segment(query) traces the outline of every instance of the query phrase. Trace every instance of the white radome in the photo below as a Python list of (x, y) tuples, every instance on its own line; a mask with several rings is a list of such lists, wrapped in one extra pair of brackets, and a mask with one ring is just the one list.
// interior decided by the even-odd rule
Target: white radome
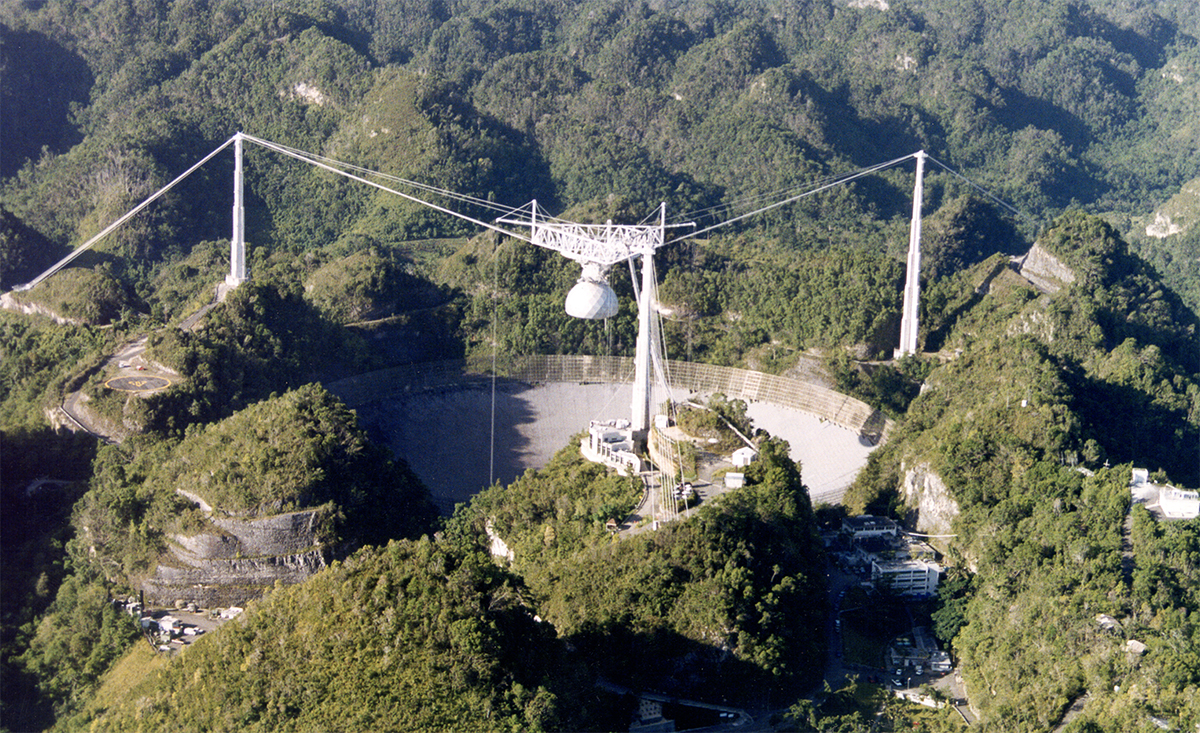
[(608, 283), (602, 280), (589, 279), (585, 277), (578, 280), (567, 295), (565, 303), (565, 311), (573, 317), (585, 319), (605, 319), (615, 316), (618, 311), (618, 300), (616, 294)]

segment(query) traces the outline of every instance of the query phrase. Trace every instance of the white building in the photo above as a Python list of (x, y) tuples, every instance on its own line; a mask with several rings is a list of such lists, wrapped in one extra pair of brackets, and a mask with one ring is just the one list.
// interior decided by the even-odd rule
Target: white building
[(862, 515), (843, 518), (842, 529), (852, 535), (854, 539), (860, 539), (866, 537), (875, 537), (887, 535), (893, 537), (897, 536), (899, 530), (896, 522), (889, 518), (870, 515)]
[(1165, 517), (1172, 519), (1188, 519), (1200, 516), (1200, 492), (1183, 490), (1168, 486), (1160, 487), (1159, 503)]
[(953, 670), (953, 663), (948, 653), (944, 651), (940, 650), (935, 652), (931, 653), (929, 660), (930, 668), (933, 672), (944, 673)]
[(1156, 484), (1150, 480), (1148, 470), (1144, 468), (1132, 468), (1130, 488), (1133, 502), (1144, 504), (1146, 508), (1163, 519), (1190, 519), (1200, 516), (1200, 492), (1196, 491), (1179, 489), (1173, 486)]
[(875, 587), (898, 595), (919, 596), (930, 596), (936, 593), (942, 567), (934, 563), (922, 560), (904, 560), (892, 562), (871, 562), (871, 581)]
[(745, 467), (750, 465), (753, 461), (756, 455), (756, 451), (748, 447), (742, 447), (732, 452), (731, 461), (735, 467)]
[(581, 453), (587, 460), (608, 465), (616, 469), (624, 475), (636, 474), (642, 470), (641, 458), (635, 452), (634, 437), (630, 422), (626, 420), (592, 420), (589, 425), (588, 436), (581, 441)]

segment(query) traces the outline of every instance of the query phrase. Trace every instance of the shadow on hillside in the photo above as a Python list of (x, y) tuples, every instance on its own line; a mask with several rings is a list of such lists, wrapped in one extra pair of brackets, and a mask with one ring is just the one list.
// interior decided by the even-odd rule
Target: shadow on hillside
[(0, 177), (13, 176), (27, 160), (38, 161), (44, 146), (53, 154), (68, 150), (82, 140), (82, 135), (73, 122), (72, 106), (86, 104), (94, 79), (85, 59), (47, 36), (36, 32), (13, 30), (0, 25), (0, 48), (7, 52), (0, 54), (0, 68), (5, 68), (5, 97), (20, 103), (4, 104), (0, 113), (0, 126), (4, 131), (4, 155), (0, 156)]
[(495, 434), (492, 433), (492, 391), (490, 382), (450, 386), (397, 397), (357, 408), (361, 420), (374, 442), (388, 447), (396, 457), (404, 459), (427, 486), (440, 512), (449, 516), (457, 503), (468, 501), (475, 493), (495, 482), (508, 484), (525, 471), (525, 453), (532, 443), (522, 429), (535, 423), (536, 416), (521, 391), (523, 386), (512, 382), (500, 381), (495, 392)]
[(798, 688), (790, 690), (773, 689), (773, 682), (765, 672), (747, 661), (736, 658), (728, 650), (701, 643), (670, 630), (661, 628), (639, 632), (618, 621), (609, 624), (589, 626), (569, 636), (567, 641), (586, 659), (592, 672), (605, 680), (638, 692), (648, 692), (710, 704), (761, 708), (798, 694)]

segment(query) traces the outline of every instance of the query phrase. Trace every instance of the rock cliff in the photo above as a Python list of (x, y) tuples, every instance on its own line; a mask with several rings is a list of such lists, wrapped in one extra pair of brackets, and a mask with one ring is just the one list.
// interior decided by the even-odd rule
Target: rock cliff
[(1035, 244), (1023, 257), (1017, 260), (1018, 272), (1037, 288), (1042, 293), (1053, 294), (1074, 282), (1075, 278), (1075, 273), (1058, 259)]
[[(903, 478), (902, 487), (905, 503), (909, 511), (906, 524), (915, 528), (918, 532), (931, 535), (948, 535), (953, 533), (952, 526), (954, 518), (959, 514), (959, 507), (942, 480), (931, 468), (929, 463), (923, 462), (908, 466), (902, 464)], [(943, 548), (949, 543), (945, 540), (933, 540), (934, 545)]]
[(84, 322), (80, 319), (68, 318), (60, 315), (42, 304), (21, 301), (11, 292), (0, 293), (0, 308), (11, 310), (28, 315), (38, 315), (46, 317), (61, 325), (80, 325)]

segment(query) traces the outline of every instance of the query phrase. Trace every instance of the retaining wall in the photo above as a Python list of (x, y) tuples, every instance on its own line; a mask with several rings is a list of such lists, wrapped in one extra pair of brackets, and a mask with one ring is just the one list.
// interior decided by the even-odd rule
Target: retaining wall
[(253, 519), (242, 519), (214, 516), (208, 517), (215, 530), (188, 536), (175, 535), (151, 577), (142, 584), (142, 590), (151, 603), (171, 605), (177, 599), (195, 601), (206, 607), (237, 605), (258, 597), (271, 588), (277, 580), (287, 584), (302, 582), (326, 565), (325, 554), (316, 535), (316, 528), (325, 509), (313, 509)]

